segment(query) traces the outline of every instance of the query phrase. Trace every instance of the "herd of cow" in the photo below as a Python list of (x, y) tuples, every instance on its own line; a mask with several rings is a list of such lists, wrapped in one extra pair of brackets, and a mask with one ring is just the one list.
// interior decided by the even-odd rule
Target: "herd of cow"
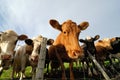
[[(79, 39), (79, 35), (81, 31), (86, 30), (89, 25), (89, 23), (85, 21), (81, 23), (78, 25), (74, 22), (72, 20), (68, 20), (66, 21), (62, 24), (60, 24), (57, 20), (51, 19), (50, 21), (50, 25), (55, 29), (59, 30), (61, 32), (57, 37), (55, 40), (51, 39), (48, 39), (47, 44), (50, 47), (46, 47), (46, 59), (45, 64), (47, 64), (47, 69), (50, 63), (51, 70), (56, 69), (61, 68), (62, 72), (62, 80), (67, 80), (65, 69), (64, 62), (68, 62), (69, 63), (70, 75), (70, 80), (75, 80), (73, 70), (73, 63), (79, 60), (80, 61), (84, 64), (85, 62), (87, 63), (88, 71), (89, 71), (88, 74), (91, 75), (92, 75), (90, 68), (90, 64), (88, 63), (92, 63), (93, 67), (93, 74), (97, 75), (97, 71), (95, 69), (95, 65), (93, 61), (89, 58), (88, 52), (90, 52), (96, 59), (105, 71), (107, 71), (106, 67), (104, 66), (104, 62), (105, 60), (109, 60), (110, 64), (110, 69), (117, 74), (119, 74), (119, 73), (115, 68), (113, 61), (112, 62), (113, 57), (118, 59), (119, 61), (120, 59), (120, 53), (119, 55), (120, 49), (120, 37), (106, 38), (102, 40), (98, 40), (100, 36), (98, 35), (97, 35), (94, 37), (88, 37), (85, 39)], [(20, 76), (20, 80), (22, 80), (25, 76), (25, 69), (27, 66), (31, 66), (32, 68), (32, 77), (34, 78), (36, 74), (36, 68), (38, 63), (41, 45), (41, 41), (43, 37), (40, 35), (31, 39), (26, 35), (22, 34), (23, 35), (18, 35), (15, 31), (11, 30), (7, 30), (3, 32), (0, 32), (0, 75), (2, 74), (3, 70), (9, 69), (10, 66), (14, 67), (13, 68), (11, 76), (12, 79), (14, 79), (14, 74)], [(22, 46), (16, 46), (16, 44), (18, 40), (24, 40), (25, 44)], [(81, 45), (80, 45), (80, 42), (85, 44)]]

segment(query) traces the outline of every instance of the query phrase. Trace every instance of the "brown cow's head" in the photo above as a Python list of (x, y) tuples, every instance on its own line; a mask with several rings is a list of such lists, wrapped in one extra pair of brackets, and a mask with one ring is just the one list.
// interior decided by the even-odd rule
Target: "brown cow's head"
[(52, 45), (54, 42), (54, 40), (52, 39), (48, 39), (47, 41), (47, 45)]
[(112, 50), (113, 49), (111, 45), (111, 40), (109, 38), (105, 38), (101, 40), (100, 40), (97, 42), (96, 42), (95, 46), (101, 46), (105, 48), (107, 50)]
[(23, 40), (27, 38), (27, 36), (25, 35), (18, 35), (17, 33), (12, 30), (6, 30), (5, 32), (1, 32), (0, 35), (0, 58), (1, 62), (0, 66), (6, 66), (4, 65), (8, 64), (8, 62), (12, 61), (14, 52), (14, 49), (18, 40)]
[[(29, 59), (31, 63), (31, 64), (36, 66), (38, 61), (39, 55), (40, 53), (41, 43), (43, 39), (44, 38), (40, 35), (32, 39), (26, 39), (25, 42), (27, 44), (26, 47), (26, 53), (29, 54)], [(48, 39), (47, 44), (48, 45), (52, 45), (54, 41), (53, 39)]]
[[(37, 65), (38, 59), (40, 52), (41, 44), (43, 37), (40, 35), (32, 39), (26, 39), (25, 42), (27, 45), (27, 49), (26, 49), (29, 54), (30, 55), (29, 59), (32, 65)], [(28, 51), (29, 51), (30, 52), (28, 52)]]
[(73, 59), (75, 59), (81, 56), (83, 56), (83, 51), (79, 44), (79, 42), (78, 38), (81, 31), (86, 29), (89, 25), (89, 23), (87, 22), (82, 22), (82, 23), (78, 25), (74, 22), (72, 20), (68, 20), (62, 24), (59, 24), (59, 22), (55, 20), (50, 20), (50, 23), (52, 27), (62, 32), (58, 35), (58, 36), (54, 43), (52, 44), (55, 45), (59, 45), (59, 44), (64, 46), (69, 57)]

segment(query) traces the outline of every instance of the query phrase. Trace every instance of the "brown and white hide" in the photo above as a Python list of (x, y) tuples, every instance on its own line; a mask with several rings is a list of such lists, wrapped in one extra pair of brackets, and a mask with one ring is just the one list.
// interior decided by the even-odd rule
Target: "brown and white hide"
[[(19, 47), (16, 51), (14, 59), (14, 63), (13, 68), (14, 66), (13, 70), (12, 79), (14, 75), (14, 72), (20, 73), (19, 72), (21, 73), (20, 78), (20, 80), (24, 79), (23, 78), (26, 66), (29, 66), (29, 64), (32, 68), (32, 74), (35, 78), (35, 73), (38, 62), (40, 51), (42, 38), (44, 38), (40, 35), (31, 39), (26, 39), (25, 42), (26, 44), (22, 46)], [(17, 65), (19, 66), (16, 66)]]
[(13, 30), (5, 30), (7, 31), (0, 32), (0, 73), (2, 73), (3, 69), (8, 69), (9, 67), (12, 63), (14, 55), (14, 50), (16, 46), (17, 41), (19, 40), (23, 40), (27, 39), (27, 36), (23, 34), (24, 35), (19, 35)]

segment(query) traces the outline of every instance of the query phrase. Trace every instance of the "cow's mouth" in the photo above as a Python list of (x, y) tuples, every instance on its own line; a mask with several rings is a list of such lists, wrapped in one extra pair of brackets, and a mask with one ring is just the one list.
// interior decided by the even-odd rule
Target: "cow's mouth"
[(10, 60), (12, 56), (10, 55), (1, 55), (1, 59), (4, 60)]
[(83, 57), (84, 55), (82, 52), (78, 51), (71, 51), (71, 53), (68, 53), (68, 56), (72, 59), (77, 59)]
[(32, 62), (37, 63), (38, 61), (38, 59), (33, 59), (35, 60), (31, 59)]
[(30, 63), (32, 66), (37, 66), (38, 62), (38, 60), (31, 60)]
[(0, 67), (4, 69), (5, 70), (9, 69), (10, 68), (12, 63), (13, 63), (13, 59), (8, 59), (10, 60), (6, 59), (2, 59), (4, 60), (1, 60)]
[(36, 56), (31, 56), (30, 61), (35, 64), (39, 63), (38, 62), (38, 56), (34, 57)]

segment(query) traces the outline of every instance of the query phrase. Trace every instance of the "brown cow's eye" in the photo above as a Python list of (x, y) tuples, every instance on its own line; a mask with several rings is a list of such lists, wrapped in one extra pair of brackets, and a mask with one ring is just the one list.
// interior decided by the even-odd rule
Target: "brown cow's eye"
[(63, 33), (66, 34), (65, 30)]
[(68, 35), (69, 33), (69, 31), (63, 31), (64, 35)]

